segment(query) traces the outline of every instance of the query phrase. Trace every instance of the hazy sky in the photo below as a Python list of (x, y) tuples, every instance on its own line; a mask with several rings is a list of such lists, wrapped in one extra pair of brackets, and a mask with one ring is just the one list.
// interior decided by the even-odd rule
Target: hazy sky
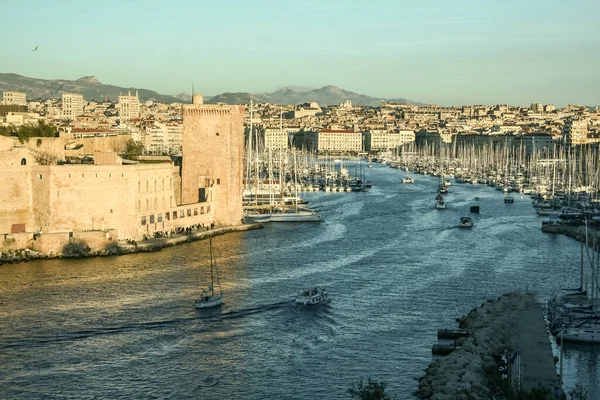
[(428, 0), (412, 1), (390, 0), (310, 0), (298, 1), (252, 0), (107, 0), (99, 1), (77, 0), (1, 0), (3, 40), (0, 49), (0, 72), (13, 72), (32, 77), (73, 79), (94, 74), (102, 83), (148, 88), (167, 94), (190, 92), (194, 80), (197, 92), (210, 95), (228, 91), (265, 92), (289, 85), (319, 87), (330, 84), (359, 93), (390, 98), (397, 97), (437, 104), (511, 103), (600, 104), (600, 0)]

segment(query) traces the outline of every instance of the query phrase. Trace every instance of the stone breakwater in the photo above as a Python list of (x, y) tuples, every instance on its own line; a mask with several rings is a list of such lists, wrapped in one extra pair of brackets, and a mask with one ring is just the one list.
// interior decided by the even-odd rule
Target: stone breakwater
[[(553, 233), (562, 234), (569, 237), (573, 238), (578, 241), (585, 243), (586, 239), (586, 230), (585, 226), (575, 226), (566, 224), (554, 223), (542, 223), (542, 231), (546, 233)], [(593, 238), (600, 239), (600, 232), (594, 228), (588, 227), (587, 232), (588, 238), (588, 242), (591, 246)]]
[(216, 236), (232, 232), (236, 232), (264, 228), (261, 224), (256, 223), (252, 224), (245, 224), (233, 226), (221, 227), (208, 230), (200, 230), (184, 235), (179, 235), (172, 237), (155, 238), (140, 242), (135, 245), (118, 243), (105, 249), (88, 251), (80, 246), (73, 246), (72, 248), (66, 245), (64, 252), (56, 252), (40, 253), (30, 249), (11, 250), (6, 252), (0, 252), (0, 265), (4, 264), (30, 261), (42, 259), (69, 258), (85, 258), (103, 256), (110, 256), (130, 254), (134, 253), (158, 251), (164, 248), (198, 240), (202, 240), (212, 236)]
[[(499, 363), (500, 358), (507, 350), (511, 354), (529, 345), (527, 336), (531, 336), (530, 327), (523, 317), (528, 312), (534, 312), (543, 321), (542, 311), (536, 300), (535, 295), (531, 293), (511, 292), (496, 299), (488, 300), (478, 308), (471, 311), (465, 316), (458, 318), (459, 328), (468, 332), (468, 336), (457, 340), (457, 348), (449, 355), (433, 361), (427, 369), (425, 375), (419, 379), (419, 388), (416, 394), (419, 399), (446, 400), (503, 398), (500, 380)], [(550, 360), (543, 359), (552, 369), (550, 379), (557, 378), (550, 350)], [(541, 332), (534, 335), (536, 340), (540, 341), (540, 335), (546, 335), (546, 347), (550, 349), (544, 323)], [(542, 384), (544, 380), (540, 379), (537, 384)]]

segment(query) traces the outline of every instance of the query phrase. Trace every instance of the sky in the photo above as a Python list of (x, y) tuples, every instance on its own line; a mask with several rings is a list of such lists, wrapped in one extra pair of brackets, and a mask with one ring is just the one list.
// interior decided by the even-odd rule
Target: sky
[(212, 95), (224, 92), (270, 92), (285, 86), (318, 87), (329, 85), (376, 97), (401, 98), (442, 105), (489, 104), (529, 105), (534, 102), (562, 105), (571, 104), (600, 105), (600, 2), (596, 0), (422, 0), (418, 1), (390, 0), (278, 0), (102, 0), (1, 0), (3, 41), (0, 47), (0, 71), (47, 79), (77, 79), (91, 74), (105, 84), (152, 89), (164, 94), (189, 93), (193, 82), (197, 93)]

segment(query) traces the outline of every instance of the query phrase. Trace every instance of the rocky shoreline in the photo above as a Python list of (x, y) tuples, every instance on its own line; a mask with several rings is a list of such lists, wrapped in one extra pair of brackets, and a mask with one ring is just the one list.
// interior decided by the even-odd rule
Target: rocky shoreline
[(254, 223), (216, 228), (208, 230), (199, 230), (186, 235), (180, 235), (173, 237), (154, 238), (134, 244), (115, 243), (114, 245), (100, 250), (91, 250), (87, 251), (79, 246), (65, 246), (65, 251), (61, 252), (56, 252), (40, 253), (27, 248), (25, 249), (11, 250), (4, 252), (0, 252), (0, 265), (46, 259), (79, 258), (84, 258), (114, 256), (138, 253), (159, 251), (164, 248), (204, 239), (232, 232), (236, 232), (263, 228), (262, 224)]
[(518, 325), (523, 324), (521, 316), (524, 312), (543, 313), (537, 303), (535, 295), (531, 293), (512, 292), (503, 295), (496, 299), (490, 299), (466, 315), (457, 319), (460, 329), (467, 331), (468, 336), (457, 340), (455, 350), (447, 356), (434, 360), (426, 370), (425, 375), (419, 379), (419, 388), (415, 395), (420, 399), (443, 400), (502, 398), (508, 384), (504, 380), (504, 390), (501, 381), (501, 356), (507, 352), (512, 353), (523, 346), (523, 339), (519, 333), (523, 328)]

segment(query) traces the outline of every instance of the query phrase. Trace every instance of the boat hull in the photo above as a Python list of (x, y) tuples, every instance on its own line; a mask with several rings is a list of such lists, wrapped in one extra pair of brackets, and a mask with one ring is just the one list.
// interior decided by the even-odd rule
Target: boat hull
[(321, 218), (320, 214), (311, 212), (299, 212), (297, 213), (275, 213), (271, 214), (270, 218), (270, 222), (320, 222)]
[(222, 295), (220, 294), (218, 295), (211, 296), (206, 299), (207, 300), (202, 299), (198, 299), (196, 302), (196, 308), (202, 309), (205, 308), (211, 308), (216, 307), (221, 305), (223, 301)]

